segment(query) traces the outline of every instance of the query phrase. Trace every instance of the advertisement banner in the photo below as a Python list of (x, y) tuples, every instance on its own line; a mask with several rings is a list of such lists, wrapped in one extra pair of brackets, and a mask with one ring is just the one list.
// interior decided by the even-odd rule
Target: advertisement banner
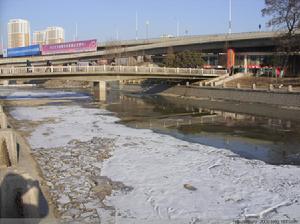
[(55, 44), (42, 45), (41, 49), (42, 53), (42, 55), (64, 54), (71, 53), (88, 52), (97, 50), (97, 40), (95, 39), (92, 40), (78, 41)]
[(234, 67), (235, 63), (235, 53), (234, 49), (228, 49), (227, 52), (227, 69), (231, 69), (229, 68)]
[(31, 46), (24, 47), (12, 48), (8, 48), (6, 54), (7, 57), (16, 57), (31, 56), (35, 56), (40, 55), (40, 45), (29, 45)]

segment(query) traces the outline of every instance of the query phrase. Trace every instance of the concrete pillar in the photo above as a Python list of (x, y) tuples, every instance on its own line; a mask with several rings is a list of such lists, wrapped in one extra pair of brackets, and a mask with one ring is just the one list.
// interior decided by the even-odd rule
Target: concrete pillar
[(5, 113), (1, 112), (1, 107), (0, 110), (0, 129), (4, 129), (8, 128), (7, 115), (6, 117)]
[(255, 90), (256, 90), (256, 84), (254, 82), (252, 85), (252, 89)]
[(4, 86), (8, 86), (9, 84), (9, 80), (3, 80), (3, 84)]
[(244, 56), (244, 70), (245, 68), (244, 73), (248, 73), (248, 56), (246, 53)]
[(95, 81), (93, 82), (94, 92), (95, 94), (97, 99), (99, 99), (99, 101), (106, 101), (107, 96), (106, 91), (106, 81)]
[(274, 87), (271, 83), (269, 86), (269, 91), (273, 91), (274, 89)]
[(19, 154), (17, 146), (17, 140), (16, 135), (14, 131), (9, 129), (1, 129), (0, 132), (0, 141), (1, 145), (0, 147), (2, 155), (3, 155), (7, 152), (5, 152), (6, 149), (9, 157), (10, 164), (13, 166), (13, 165), (17, 165), (18, 161), (18, 154)]

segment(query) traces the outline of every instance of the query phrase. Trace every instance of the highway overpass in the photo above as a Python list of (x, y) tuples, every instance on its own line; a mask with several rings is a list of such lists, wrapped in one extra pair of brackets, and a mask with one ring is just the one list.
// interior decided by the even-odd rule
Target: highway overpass
[[(98, 45), (98, 51), (83, 53), (46, 56), (11, 58), (0, 58), (0, 65), (23, 64), (29, 59), (32, 63), (44, 63), (48, 60), (59, 63), (73, 62), (78, 60), (97, 59), (104, 58), (110, 55), (121, 55), (126, 57), (144, 55), (158, 55), (167, 54), (168, 48), (172, 47), (174, 51), (193, 50), (204, 52), (215, 53), (226, 52), (226, 48), (234, 48), (238, 52), (274, 52), (276, 47), (276, 43), (273, 39), (281, 33), (275, 32), (252, 32), (248, 33), (239, 33), (227, 34), (209, 35), (193, 36), (174, 38), (160, 38), (147, 40), (131, 41), (122, 41), (114, 45), (110, 45), (107, 49), (104, 45)], [(300, 31), (296, 32), (300, 35)]]

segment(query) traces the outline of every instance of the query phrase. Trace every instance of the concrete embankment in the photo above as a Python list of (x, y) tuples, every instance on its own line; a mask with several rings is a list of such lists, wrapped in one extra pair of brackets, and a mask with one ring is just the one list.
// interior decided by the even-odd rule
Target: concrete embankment
[(217, 88), (207, 87), (193, 87), (179, 86), (175, 86), (167, 89), (161, 92), (160, 94), (167, 95), (171, 95), (189, 97), (206, 98), (227, 100), (232, 101), (236, 101), (254, 103), (260, 103), (276, 105), (294, 107), (300, 107), (300, 92), (286, 92), (272, 91), (258, 90), (236, 89)]
[(5, 220), (10, 223), (37, 223), (42, 219), (50, 220), (54, 219), (54, 213), (52, 207), (49, 203), (47, 190), (43, 183), (44, 182), (36, 162), (31, 155), (30, 147), (28, 145), (25, 139), (16, 131), (12, 127), (9, 121), (9, 119), (4, 112), (3, 108), (0, 104), (0, 185), (0, 219)]

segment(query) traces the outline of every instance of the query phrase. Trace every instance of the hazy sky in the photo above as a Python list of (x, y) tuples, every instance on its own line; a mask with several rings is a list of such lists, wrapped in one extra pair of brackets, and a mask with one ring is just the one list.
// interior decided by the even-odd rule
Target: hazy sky
[[(186, 31), (189, 35), (223, 33), (228, 31), (229, 5), (229, 0), (6, 0), (0, 0), (0, 37), (3, 36), (5, 47), (7, 40), (7, 23), (9, 19), (20, 18), (29, 20), (31, 24), (31, 32), (44, 29), (48, 26), (62, 26), (65, 30), (66, 40), (72, 40), (75, 32), (75, 24), (78, 23), (78, 39), (90, 39), (95, 38), (101, 41), (116, 39), (118, 34), (119, 39), (135, 39), (135, 14), (138, 12), (139, 38), (145, 38), (146, 34), (146, 21), (149, 21), (149, 37), (158, 37), (164, 34), (170, 34), (175, 36), (177, 31), (177, 20), (179, 24), (180, 35), (185, 35)], [(264, 5), (264, 0), (232, 0), (232, 31), (237, 32), (258, 31), (258, 24), (262, 24), (262, 29), (266, 29), (265, 26), (266, 18), (261, 17), (261, 10)]]

